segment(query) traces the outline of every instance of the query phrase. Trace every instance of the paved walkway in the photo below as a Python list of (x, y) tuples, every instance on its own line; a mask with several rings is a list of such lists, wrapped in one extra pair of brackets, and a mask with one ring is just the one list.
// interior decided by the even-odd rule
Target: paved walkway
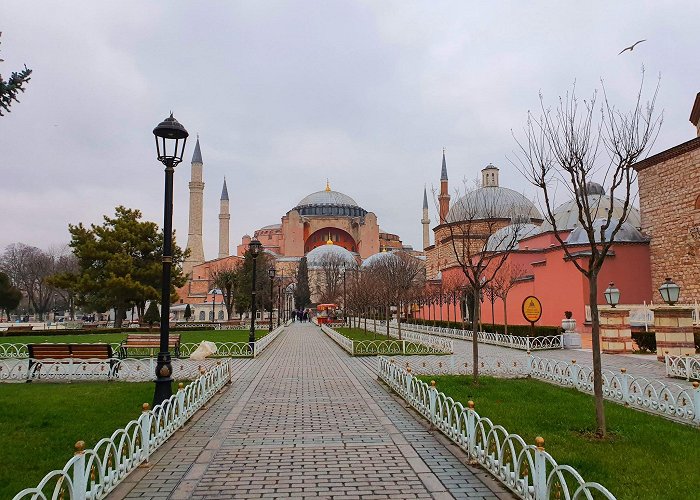
[(347, 355), (315, 326), (307, 323), (290, 326), (257, 360), (235, 360), (233, 384), (153, 456), (149, 467), (137, 470), (110, 497), (196, 499), (297, 497), (354, 498), (466, 498), (492, 499), (513, 498), (484, 471), (466, 466), (461, 452), (411, 413), (376, 380), (372, 365)]

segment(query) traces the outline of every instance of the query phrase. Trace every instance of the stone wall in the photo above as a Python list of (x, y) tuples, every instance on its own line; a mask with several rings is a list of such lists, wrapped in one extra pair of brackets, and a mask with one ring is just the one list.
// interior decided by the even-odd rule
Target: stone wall
[(638, 180), (642, 227), (642, 232), (651, 237), (650, 250), (651, 256), (652, 291), (655, 302), (662, 300), (657, 290), (666, 277), (672, 277), (681, 287), (681, 302), (690, 303), (700, 299), (700, 203), (700, 141), (695, 139), (650, 158), (638, 164), (639, 175)]

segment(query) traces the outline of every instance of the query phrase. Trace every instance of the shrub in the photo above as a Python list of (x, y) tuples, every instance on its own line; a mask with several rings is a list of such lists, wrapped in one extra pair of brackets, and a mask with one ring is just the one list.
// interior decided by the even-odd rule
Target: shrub
[(644, 352), (655, 353), (657, 349), (656, 342), (656, 337), (654, 332), (632, 332), (632, 338), (637, 346), (637, 351)]

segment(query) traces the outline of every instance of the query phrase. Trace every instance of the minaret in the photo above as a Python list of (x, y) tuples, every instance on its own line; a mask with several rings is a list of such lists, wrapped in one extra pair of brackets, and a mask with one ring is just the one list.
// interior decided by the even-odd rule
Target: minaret
[(185, 275), (190, 275), (194, 266), (204, 262), (202, 234), (203, 208), (203, 197), (204, 183), (202, 179), (203, 164), (199, 141), (199, 136), (197, 140), (191, 163), (191, 180), (189, 184), (190, 193), (189, 216), (189, 224), (187, 246), (191, 253), (184, 263), (183, 270)]
[(429, 225), (430, 223), (428, 207), (427, 194), (426, 188), (424, 186), (423, 209), (423, 215), (421, 221), (423, 228), (423, 249), (425, 250), (430, 244), (430, 234)]
[(229, 257), (229, 223), (230, 219), (229, 206), (229, 199), (225, 177), (223, 185), (220, 201), (219, 226), (219, 251), (218, 258)]
[(445, 224), (449, 208), (450, 196), (448, 190), (448, 180), (445, 155), (445, 149), (443, 148), (442, 162), (441, 181), (440, 193), (438, 197), (439, 205), (439, 214), (440, 224)]

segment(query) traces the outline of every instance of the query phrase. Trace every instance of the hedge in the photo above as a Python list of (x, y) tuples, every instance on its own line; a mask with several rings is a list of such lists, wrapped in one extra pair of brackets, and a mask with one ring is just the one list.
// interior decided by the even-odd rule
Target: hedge
[[(432, 326), (462, 329), (463, 325), (462, 322), (446, 321), (436, 321), (421, 319), (409, 319), (406, 323)], [(543, 326), (534, 326), (534, 336), (547, 336), (558, 335), (562, 333), (561, 327)], [(530, 336), (530, 325), (508, 325), (508, 335), (521, 336), (525, 337)], [(495, 329), (492, 324), (482, 324), (482, 331), (491, 332), (504, 333), (505, 329), (505, 325), (495, 325)], [(469, 323), (465, 323), (464, 326), (469, 328)]]
[[(655, 353), (657, 349), (655, 332), (633, 332), (632, 335), (633, 340), (637, 346), (637, 350), (641, 352), (646, 352)], [(696, 352), (700, 352), (700, 332), (696, 331), (694, 333), (694, 343)]]

